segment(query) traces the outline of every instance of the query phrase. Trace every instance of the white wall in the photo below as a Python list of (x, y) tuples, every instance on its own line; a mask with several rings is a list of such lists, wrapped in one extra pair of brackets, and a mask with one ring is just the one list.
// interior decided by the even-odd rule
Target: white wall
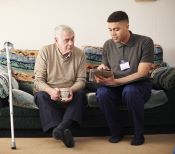
[(53, 42), (54, 34), (54, 26), (61, 24), (68, 24), (76, 31), (76, 46), (91, 45), (102, 46), (105, 40), (106, 40), (110, 37), (108, 33), (106, 21), (110, 13), (117, 10), (122, 10), (128, 13), (130, 20), (130, 30), (136, 33), (151, 36), (155, 43), (161, 44), (164, 50), (164, 59), (171, 65), (175, 65), (175, 41), (174, 37), (175, 33), (175, 22), (174, 18), (175, 14), (175, 0), (159, 0), (151, 2), (137, 2), (134, 0), (0, 0), (0, 18), (1, 22), (0, 27), (0, 48), (3, 48), (3, 43), (6, 41), (10, 41), (14, 44), (15, 48), (24, 49), (38, 49), (42, 46)]

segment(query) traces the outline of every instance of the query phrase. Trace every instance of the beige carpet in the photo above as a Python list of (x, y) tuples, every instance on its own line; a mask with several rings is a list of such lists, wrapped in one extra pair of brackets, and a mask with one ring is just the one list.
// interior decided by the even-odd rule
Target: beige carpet
[(132, 146), (130, 145), (130, 141), (132, 136), (125, 136), (125, 137), (120, 143), (114, 144), (110, 143), (107, 141), (108, 137), (77, 137), (75, 138), (76, 144), (75, 148), (65, 148), (64, 144), (60, 141), (57, 141), (51, 138), (16, 138), (16, 142), (17, 148), (15, 151), (10, 148), (11, 144), (11, 138), (0, 138), (0, 154), (173, 154), (173, 150), (175, 147), (175, 134), (162, 134), (160, 135), (146, 135), (145, 137), (146, 141), (144, 145), (138, 146)]

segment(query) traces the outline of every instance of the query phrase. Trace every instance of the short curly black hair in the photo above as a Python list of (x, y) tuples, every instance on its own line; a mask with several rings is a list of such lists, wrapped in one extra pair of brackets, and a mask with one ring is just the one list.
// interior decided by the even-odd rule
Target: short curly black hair
[(129, 22), (129, 20), (128, 16), (125, 12), (121, 11), (116, 11), (114, 12), (108, 17), (107, 22), (116, 22), (125, 21)]

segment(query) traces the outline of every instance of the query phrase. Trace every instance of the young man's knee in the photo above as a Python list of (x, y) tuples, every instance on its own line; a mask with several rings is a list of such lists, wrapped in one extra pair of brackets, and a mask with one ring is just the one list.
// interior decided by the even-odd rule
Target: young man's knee
[(100, 87), (99, 89), (98, 87), (96, 94), (97, 98), (104, 98), (108, 96), (109, 96), (109, 90), (108, 89), (104, 87)]

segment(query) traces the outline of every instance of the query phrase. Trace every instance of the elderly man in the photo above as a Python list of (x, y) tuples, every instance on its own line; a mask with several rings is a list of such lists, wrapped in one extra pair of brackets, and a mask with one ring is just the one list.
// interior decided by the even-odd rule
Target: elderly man
[[(34, 94), (35, 102), (39, 108), (40, 114), (40, 118), (42, 126), (44, 132), (51, 130), (53, 138), (62, 140), (64, 144), (68, 147), (73, 147), (75, 143), (74, 142), (70, 128), (73, 123), (77, 123), (81, 126), (82, 116), (83, 111), (85, 104), (85, 94), (82, 89), (84, 88), (85, 84), (86, 75), (85, 62), (85, 54), (78, 48), (74, 46), (74, 31), (69, 26), (61, 25), (55, 28), (55, 43), (43, 47), (40, 51), (38, 55), (36, 60), (34, 74), (35, 72), (34, 88), (35, 96)], [(67, 100), (62, 100), (60, 93), (60, 88), (69, 88), (69, 95)]]

